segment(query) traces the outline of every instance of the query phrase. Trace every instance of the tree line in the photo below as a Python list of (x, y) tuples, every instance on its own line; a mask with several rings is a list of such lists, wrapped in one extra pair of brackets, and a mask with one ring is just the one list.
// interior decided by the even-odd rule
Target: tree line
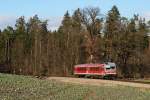
[(9, 26), (0, 32), (0, 66), (4, 66), (7, 70), (8, 73), (28, 75), (43, 76), (69, 76), (73, 75), (73, 66), (77, 64), (88, 63), (101, 63), (111, 61), (117, 64), (118, 77), (150, 77), (150, 60), (149, 58), (150, 54), (149, 43), (149, 39), (148, 35), (150, 23), (146, 22), (144, 18), (140, 18), (138, 15), (134, 15), (133, 18), (128, 18), (121, 16), (117, 7), (113, 6), (106, 16), (104, 16), (100, 13), (100, 9), (96, 7), (91, 7), (82, 9), (78, 9), (74, 11), (72, 15), (67, 11), (64, 15), (62, 22), (59, 28), (55, 31), (51, 31), (47, 29), (48, 20), (40, 20), (38, 16), (36, 15), (32, 17), (26, 22), (24, 16), (22, 16), (16, 20), (15, 27)]

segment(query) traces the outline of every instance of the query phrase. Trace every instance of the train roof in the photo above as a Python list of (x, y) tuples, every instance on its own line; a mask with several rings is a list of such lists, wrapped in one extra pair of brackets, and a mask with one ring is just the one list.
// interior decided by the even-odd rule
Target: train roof
[(75, 67), (92, 67), (103, 66), (105, 64), (78, 64), (80, 65), (75, 65)]
[(104, 62), (106, 63), (102, 63), (92, 64), (94, 63), (88, 64), (80, 64), (74, 66), (76, 67), (94, 67), (107, 65), (110, 66), (114, 66), (115, 68), (116, 64), (112, 62)]

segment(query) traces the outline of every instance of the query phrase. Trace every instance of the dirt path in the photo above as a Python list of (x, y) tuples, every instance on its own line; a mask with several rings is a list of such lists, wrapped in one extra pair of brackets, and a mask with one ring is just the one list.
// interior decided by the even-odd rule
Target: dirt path
[(150, 84), (135, 83), (130, 82), (126, 82), (116, 81), (108, 80), (94, 79), (89, 79), (79, 78), (75, 78), (61, 77), (49, 77), (48, 80), (52, 80), (64, 82), (68, 83), (83, 84), (91, 85), (102, 86), (102, 85), (105, 86), (115, 86), (119, 85), (128, 86), (142, 88), (146, 88), (150, 89)]

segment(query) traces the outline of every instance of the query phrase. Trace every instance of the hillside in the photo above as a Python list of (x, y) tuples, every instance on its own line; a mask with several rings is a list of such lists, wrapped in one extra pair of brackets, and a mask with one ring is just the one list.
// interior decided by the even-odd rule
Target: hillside
[(150, 91), (149, 89), (141, 88), (136, 88), (124, 86), (116, 85), (118, 86), (112, 85), (101, 85), (97, 86), (78, 84), (69, 83), (61, 82), (57, 81), (53, 79), (51, 80), (42, 80), (30, 77), (13, 75), (1, 74), (0, 75), (0, 98), (3, 100), (48, 100), (130, 100), (148, 100), (149, 97), (150, 99)]

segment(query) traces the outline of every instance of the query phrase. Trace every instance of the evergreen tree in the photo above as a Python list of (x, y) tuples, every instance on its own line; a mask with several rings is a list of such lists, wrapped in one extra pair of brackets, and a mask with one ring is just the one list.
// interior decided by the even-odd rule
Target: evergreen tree
[(118, 35), (120, 34), (121, 29), (120, 25), (121, 27), (121, 19), (120, 14), (117, 7), (115, 6), (111, 7), (113, 8), (108, 12), (108, 15), (106, 19), (105, 28), (105, 35), (104, 33), (105, 41), (105, 57), (106, 61), (111, 61), (115, 59), (113, 59), (114, 57), (112, 56), (115, 56), (114, 53), (113, 47), (114, 49), (115, 47), (116, 42), (118, 42), (118, 37), (119, 39)]
[(16, 25), (16, 30), (14, 32), (15, 37), (12, 45), (12, 56), (11, 54), (12, 58), (12, 62), (11, 63), (14, 69), (13, 68), (13, 73), (18, 73), (23, 74), (23, 68), (24, 70), (23, 66), (25, 66), (24, 63), (24, 59), (26, 58), (25, 55), (26, 50), (25, 46), (26, 40), (25, 42), (26, 36), (26, 25), (24, 17), (23, 16), (21, 17), (18, 19), (17, 19), (16, 23), (15, 27)]

